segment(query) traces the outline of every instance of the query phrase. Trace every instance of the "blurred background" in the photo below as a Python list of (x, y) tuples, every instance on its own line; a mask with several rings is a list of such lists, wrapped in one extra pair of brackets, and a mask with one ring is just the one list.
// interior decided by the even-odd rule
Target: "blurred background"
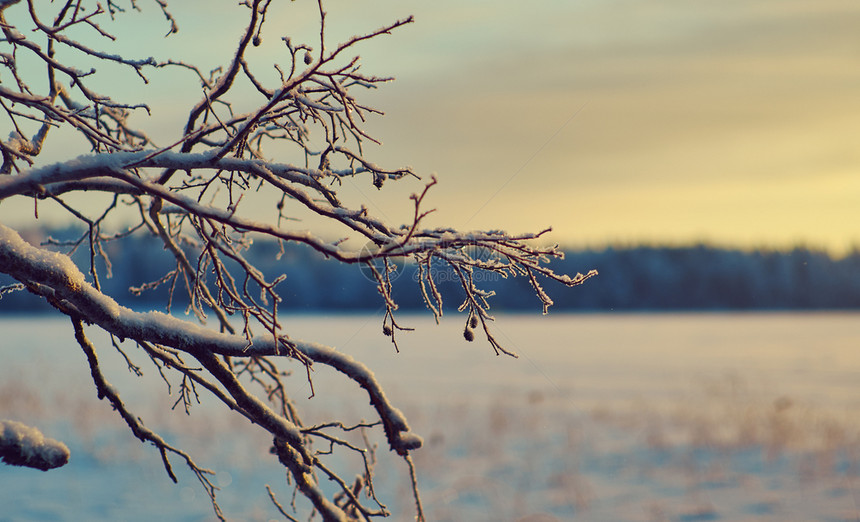
[[(609, 1), (467, 2), (355, 2), (336, 0), (326, 3), (328, 39), (339, 41), (413, 14), (416, 22), (359, 46), (364, 72), (397, 79), (365, 94), (365, 100), (387, 114), (369, 119), (368, 128), (384, 145), (366, 144), (368, 158), (387, 167), (412, 166), (426, 181), (432, 173), (439, 178), (424, 207), (437, 209), (423, 224), (462, 229), (502, 229), (515, 233), (554, 229), (542, 239), (568, 249), (568, 260), (555, 265), (560, 272), (600, 270), (601, 278), (556, 299), (560, 308), (588, 309), (791, 308), (850, 308), (860, 304), (858, 215), (860, 211), (860, 96), (860, 5), (845, 0), (725, 2)], [(165, 38), (167, 24), (155, 3), (117, 17), (109, 28), (120, 37), (114, 48), (131, 56), (182, 59), (207, 71), (222, 65), (232, 53), (242, 28), (235, 25), (235, 7), (190, 1), (172, 7), (180, 32)], [(150, 72), (147, 88), (132, 71), (109, 68), (95, 78), (120, 101), (144, 100), (152, 107), (152, 117), (139, 110), (134, 120), (162, 145), (178, 140), (188, 108), (200, 97), (195, 79), (188, 71), (169, 68)], [(271, 269), (299, 275), (286, 283), (294, 307), (352, 309), (376, 301), (372, 284), (357, 292), (363, 276), (351, 267), (309, 266), (320, 259), (299, 249)], [(271, 64), (288, 62), (281, 36), (313, 44), (319, 38), (316, 2), (292, 2), (272, 7), (260, 47), (249, 57), (265, 80), (277, 77)], [(405, 180), (378, 191), (365, 179), (346, 179), (338, 194), (390, 223), (409, 223), (413, 211), (408, 195), (421, 189), (423, 181)], [(30, 229), (30, 240), (73, 236), (68, 215), (49, 201), (39, 203), (39, 225), (50, 230), (33, 230), (33, 202), (22, 198), (0, 206), (3, 222)], [(130, 286), (122, 274), (158, 273), (171, 258), (145, 244), (115, 250), (129, 261), (115, 263), (117, 290)], [(52, 135), (40, 162), (67, 160), (88, 149), (73, 136)], [(314, 230), (333, 240), (346, 232), (306, 214), (288, 226)], [(531, 306), (516, 284), (495, 303), (503, 309)], [(241, 210), (260, 220), (275, 218), (273, 204), (246, 204)], [(247, 98), (233, 99), (234, 110), (254, 108), (259, 96), (246, 84)], [(411, 285), (404, 285), (403, 306), (422, 307)], [(278, 161), (300, 161), (280, 150), (269, 148)], [(98, 216), (105, 205), (92, 199), (91, 217)], [(6, 298), (0, 306), (20, 306)]]
[[(434, 172), (440, 181), (427, 200), (437, 210), (426, 225), (521, 232), (553, 227), (552, 241), (571, 248), (637, 244), (684, 245), (704, 243), (723, 247), (789, 249), (802, 244), (841, 257), (860, 242), (857, 220), (860, 201), (860, 151), (856, 141), (860, 131), (860, 36), (860, 5), (849, 0), (808, 0), (704, 1), (560, 0), (483, 2), (326, 1), (329, 39), (342, 40), (414, 13), (416, 22), (359, 47), (364, 72), (398, 79), (367, 95), (364, 100), (387, 114), (369, 119), (369, 129), (385, 146), (369, 146), (368, 155), (381, 165), (410, 165), (426, 179)], [(120, 37), (114, 48), (131, 56), (184, 59), (205, 72), (224, 64), (240, 38), (233, 5), (215, 7), (198, 0), (172, 5), (180, 33), (162, 38), (168, 27), (156, 4), (141, 4), (142, 12), (121, 14), (109, 28)], [(121, 100), (143, 98), (154, 109), (150, 119), (141, 110), (135, 119), (162, 146), (178, 139), (189, 106), (201, 96), (192, 73), (175, 69), (152, 71), (146, 89), (132, 70), (104, 68), (105, 89)], [(281, 36), (313, 44), (319, 38), (317, 2), (291, 2), (273, 6), (260, 47), (250, 56), (265, 81), (277, 78), (271, 63), (288, 63)], [(347, 180), (341, 192), (368, 202), (369, 210), (392, 222), (411, 219), (410, 193), (420, 190), (420, 182), (391, 183), (379, 192), (365, 180)], [(53, 137), (42, 161), (66, 159), (82, 151)], [(4, 220), (29, 219), (33, 205), (26, 201), (0, 209)], [(249, 87), (247, 100), (234, 100), (237, 111), (260, 102)], [(43, 223), (52, 223), (50, 209), (40, 208)]]
[[(552, 265), (560, 273), (597, 269), (601, 275), (572, 290), (546, 284), (555, 306), (549, 318), (504, 313), (541, 310), (525, 279), (475, 281), (493, 291), (494, 335), (521, 359), (497, 358), (485, 343), (463, 341), (463, 316), (448, 312), (438, 326), (425, 312), (414, 282), (414, 267), (398, 266), (394, 291), (405, 326), (398, 355), (382, 335), (379, 293), (359, 268), (326, 261), (305, 248), (288, 246), (279, 260), (277, 245), (259, 240), (248, 255), (271, 277), (285, 272), (280, 309), (291, 335), (329, 344), (367, 363), (428, 444), (415, 456), (431, 520), (619, 520), (688, 522), (710, 520), (857, 520), (860, 442), (857, 341), (860, 337), (860, 147), (860, 4), (853, 0), (707, 0), (367, 1), (327, 0), (330, 39), (341, 40), (414, 13), (416, 22), (360, 47), (364, 72), (398, 78), (364, 99), (387, 114), (369, 119), (368, 128), (384, 145), (367, 147), (367, 157), (387, 167), (410, 165), (426, 180), (434, 172), (440, 182), (429, 193), (427, 226), (526, 232), (554, 228), (543, 240), (560, 244), (568, 256)], [(48, 436), (63, 437), (73, 448), (71, 465), (46, 476), (1, 466), (0, 507), (14, 506), (10, 520), (69, 518), (206, 520), (212, 517), (207, 498), (187, 475), (177, 488), (165, 477), (153, 452), (135, 442), (106, 404), (95, 402), (86, 367), (63, 318), (28, 315), (42, 306), (24, 291), (2, 295), (0, 311), (28, 314), (0, 317), (0, 413), (41, 425)], [(235, 519), (260, 520), (274, 517), (262, 483), (283, 484), (282, 472), (248, 430), (206, 402), (189, 417), (174, 410), (154, 367), (138, 380), (118, 355), (105, 349), (105, 367), (147, 423), (217, 466), (221, 500)], [(116, 17), (117, 52), (198, 63), (204, 72), (224, 64), (239, 36), (234, 6), (187, 0), (170, 5), (181, 32), (163, 39), (168, 26), (154, 3), (139, 2), (142, 13)], [(185, 71), (153, 70), (146, 90), (133, 72), (106, 67), (108, 90), (150, 103), (153, 116), (135, 119), (162, 146), (178, 140), (188, 108), (201, 97), (195, 78)], [(114, 273), (101, 287), (124, 304), (142, 309), (164, 308), (165, 290), (132, 296), (127, 287), (158, 279), (172, 265), (171, 256), (152, 238), (136, 237), (107, 247)], [(288, 62), (281, 36), (314, 43), (318, 37), (315, 1), (273, 3), (254, 63), (276, 80), (272, 62)], [(20, 228), (32, 243), (79, 239), (83, 229), (47, 201), (39, 203), (38, 227), (33, 226), (33, 201), (22, 199), (0, 204), (0, 222)], [(346, 179), (338, 195), (391, 223), (411, 222), (410, 196), (424, 185), (407, 179), (378, 191), (365, 179)], [(310, 404), (301, 367), (289, 384), (312, 422), (358, 414), (351, 383), (320, 370), (318, 394)], [(382, 457), (378, 490), (390, 495), (395, 520), (412, 519), (406, 474)], [(63, 161), (89, 150), (72, 136), (55, 135), (39, 161)], [(453, 273), (435, 274), (449, 308), (460, 304)], [(342, 231), (309, 218), (293, 224), (336, 240)], [(241, 208), (258, 219), (275, 218), (274, 204)], [(247, 85), (248, 98), (233, 100), (238, 111), (260, 102)], [(87, 201), (91, 218), (103, 212), (104, 202)], [(83, 249), (74, 260), (85, 267), (89, 260)]]

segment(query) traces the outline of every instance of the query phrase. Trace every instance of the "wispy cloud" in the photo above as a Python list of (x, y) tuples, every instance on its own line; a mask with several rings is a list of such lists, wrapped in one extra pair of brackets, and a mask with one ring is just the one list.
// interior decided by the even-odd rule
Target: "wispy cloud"
[[(481, 212), (511, 228), (552, 223), (565, 240), (576, 241), (586, 219), (589, 238), (708, 239), (765, 244), (801, 240), (841, 248), (860, 239), (860, 233), (844, 225), (844, 212), (832, 212), (832, 202), (811, 187), (836, 184), (849, 172), (860, 170), (856, 141), (860, 108), (860, 40), (855, 36), (860, 19), (860, 4), (845, 1), (787, 2), (771, 0), (754, 2), (538, 2), (505, 10), (495, 4), (492, 14), (476, 22), (474, 8), (454, 27), (473, 28), (468, 35), (451, 36), (459, 43), (482, 42), (447, 54), (449, 67), (409, 71), (385, 102), (393, 113), (386, 131), (410, 121), (410, 139), (396, 142), (417, 157), (417, 167), (440, 171), (442, 183), (437, 195), (443, 215), (467, 215), (468, 205), (483, 202), (540, 144), (536, 136), (547, 135), (572, 108), (589, 103), (575, 123), (547, 148)], [(847, 187), (842, 199), (845, 206), (853, 196), (860, 209), (860, 196)], [(731, 209), (743, 209), (743, 219), (726, 219)], [(801, 213), (788, 211), (805, 194)], [(768, 219), (778, 207), (780, 219)], [(523, 209), (513, 216), (507, 209)]]
[[(378, 163), (413, 166), (422, 174), (438, 173), (440, 181), (428, 200), (440, 210), (428, 218), (427, 224), (523, 230), (553, 225), (559, 242), (648, 239), (677, 241), (716, 238), (726, 242), (769, 244), (798, 240), (840, 248), (860, 241), (860, 230), (851, 227), (847, 209), (860, 207), (860, 194), (851, 176), (860, 176), (860, 156), (855, 139), (860, 133), (860, 4), (852, 0), (698, 0), (682, 2), (663, 0), (561, 0), (474, 2), (428, 2), (384, 0), (373, 5), (334, 1), (328, 3), (331, 36), (347, 37), (413, 13), (417, 22), (362, 49), (362, 63), (370, 73), (396, 75), (399, 81), (366, 96), (388, 115), (370, 121), (370, 127), (386, 146), (369, 150)], [(225, 28), (230, 16), (215, 11), (205, 24), (200, 22), (197, 4), (177, 5), (180, 36), (154, 40), (138, 53), (164, 58), (178, 38), (190, 38), (181, 54), (189, 60), (204, 59), (204, 67), (219, 65), (213, 57), (229, 54), (238, 33)], [(287, 62), (280, 36), (315, 40), (317, 15), (313, 3), (284, 3), (266, 24), (262, 60)], [(176, 116), (150, 133), (174, 137), (186, 112), (176, 107), (176, 79), (152, 75), (154, 117)], [(392, 183), (384, 192), (364, 191), (393, 220), (409, 218), (408, 194), (417, 187), (394, 188)], [(156, 9), (130, 30), (157, 32), (162, 22)], [(587, 107), (567, 126), (563, 122), (583, 104)], [(140, 82), (133, 74), (116, 82)], [(840, 194), (821, 187), (844, 187)], [(545, 139), (561, 128), (549, 144)]]

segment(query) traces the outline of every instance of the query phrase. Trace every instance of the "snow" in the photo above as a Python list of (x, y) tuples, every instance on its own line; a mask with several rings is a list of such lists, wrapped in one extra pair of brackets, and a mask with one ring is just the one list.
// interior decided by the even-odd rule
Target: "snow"
[(294, 340), (296, 348), (318, 364), (325, 364), (334, 368), (359, 384), (366, 390), (374, 407), (388, 429), (389, 443), (392, 449), (398, 451), (405, 451), (420, 448), (423, 443), (423, 439), (415, 433), (411, 433), (405, 417), (400, 410), (391, 405), (373, 372), (365, 365), (347, 354), (338, 351), (333, 348), (321, 344)]
[(87, 179), (102, 176), (107, 171), (120, 168), (124, 165), (145, 157), (143, 153), (134, 153), (122, 152), (110, 154), (81, 155), (72, 160), (48, 165), (24, 171), (19, 175), (4, 177), (0, 181), (0, 197), (29, 192), (34, 186), (66, 181)]
[(562, 275), (558, 280), (563, 284), (570, 286), (582, 283), (584, 281), (587, 279), (598, 275), (597, 270), (590, 270), (587, 274), (577, 273), (575, 277), (572, 278), (568, 275)]
[(0, 420), (0, 460), (11, 465), (31, 467), (45, 471), (65, 465), (69, 459), (70, 453), (68, 447), (63, 443), (53, 439), (47, 438), (36, 428), (28, 426), (20, 422), (8, 420)]
[(73, 289), (79, 289), (86, 284), (84, 276), (68, 256), (63, 255), (34, 247), (27, 243), (12, 229), (0, 224), (0, 260), (4, 260), (11, 266), (25, 266), (20, 260), (27, 257), (29, 266), (25, 270), (43, 273), (56, 273), (65, 279), (65, 284)]
[[(462, 341), (462, 315), (435, 326), (431, 317), (400, 316), (397, 321), (418, 330), (400, 337), (397, 355), (379, 332), (379, 316), (284, 316), (284, 325), (295, 338), (314, 338), (364, 362), (416, 432), (424, 435), (424, 447), (412, 453), (428, 520), (597, 520), (630, 521), (757, 520), (856, 520), (857, 447), (860, 407), (857, 398), (860, 358), (855, 354), (860, 314), (846, 314), (750, 314), (498, 316), (494, 326), (500, 342), (524, 356), (519, 361), (495, 357), (487, 345)], [(7, 520), (59, 519), (196, 520), (212, 518), (208, 500), (194, 478), (177, 462), (178, 485), (167, 479), (156, 450), (139, 443), (105, 403), (96, 401), (83, 356), (69, 337), (67, 319), (20, 318), (0, 319), (4, 342), (0, 347), (0, 399), (5, 415), (61, 433), (76, 457), (65, 467), (43, 474), (0, 465), (0, 502)], [(278, 519), (264, 491), (267, 482), (285, 505), (291, 497), (282, 472), (268, 453), (269, 439), (206, 401), (189, 416), (169, 409), (176, 397), (168, 397), (156, 370), (144, 364), (145, 379), (133, 378), (106, 338), (95, 337), (105, 372), (144, 421), (218, 473), (219, 497), (227, 517), (253, 520)], [(364, 393), (340, 373), (315, 366), (313, 400), (300, 366), (285, 382), (309, 425), (343, 415), (346, 422), (372, 418)], [(399, 521), (412, 519), (412, 500), (407, 491), (408, 469), (396, 455), (377, 452), (375, 491)], [(331, 467), (343, 462), (322, 456)], [(129, 347), (140, 364), (147, 361)]]
[(343, 110), (343, 107), (338, 107), (330, 106), (321, 102), (314, 101), (307, 97), (299, 94), (295, 91), (291, 93), (294, 99), (302, 104), (315, 109), (328, 112), (339, 112)]

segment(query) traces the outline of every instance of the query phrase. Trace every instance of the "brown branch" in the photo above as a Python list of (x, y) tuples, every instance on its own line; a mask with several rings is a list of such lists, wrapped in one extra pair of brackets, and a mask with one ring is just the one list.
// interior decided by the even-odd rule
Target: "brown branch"
[(106, 381), (99, 366), (95, 348), (86, 336), (83, 330), (82, 319), (78, 316), (72, 314), (71, 318), (77, 342), (86, 355), (93, 380), (97, 390), (99, 399), (107, 399), (126, 423), (137, 438), (144, 442), (150, 442), (158, 448), (165, 470), (173, 482), (179, 482), (173, 471), (168, 457), (168, 453), (176, 454), (183, 459), (201, 483), (209, 496), (216, 515), (222, 521), (226, 520), (216, 500), (216, 492), (218, 488), (210, 481), (207, 475), (214, 475), (213, 471), (199, 467), (187, 453), (172, 446), (156, 433), (145, 427), (139, 417), (130, 412), (121, 399), (115, 388)]
[[(175, 479), (168, 457), (175, 453), (185, 458), (212, 499), (218, 518), (222, 517), (207, 475), (184, 454), (168, 446), (128, 410), (99, 370), (95, 349), (84, 334), (83, 322), (105, 331), (122, 354), (122, 339), (135, 341), (156, 365), (170, 392), (170, 369), (180, 378), (175, 406), (188, 408), (206, 392), (272, 436), (274, 453), (287, 470), (296, 492), (308, 498), (324, 520), (365, 520), (388, 513), (373, 491), (374, 447), (359, 448), (331, 430), (382, 429), (389, 448), (407, 461), (418, 520), (425, 520), (411, 453), (423, 445), (365, 365), (333, 348), (289, 337), (279, 316), (281, 275), (271, 280), (244, 253), (253, 240), (267, 239), (304, 245), (340, 263), (368, 265), (385, 307), (383, 331), (397, 347), (396, 334), (408, 330), (395, 319), (394, 271), (403, 262), (416, 261), (422, 297), (438, 322), (443, 310), (436, 265), (446, 266), (458, 277), (466, 296), (459, 310), (465, 314), (464, 338), (471, 341), (479, 324), (496, 353), (514, 355), (500, 346), (489, 329), (491, 292), (480, 289), (478, 273), (525, 277), (546, 311), (553, 301), (541, 286), (541, 277), (574, 287), (596, 274), (557, 275), (547, 264), (563, 255), (556, 248), (531, 245), (550, 230), (524, 234), (422, 228), (434, 176), (412, 199), (413, 211), (403, 226), (373, 216), (364, 205), (349, 206), (335, 192), (345, 177), (361, 176), (381, 190), (386, 180), (421, 179), (410, 169), (376, 165), (364, 150), (367, 141), (379, 143), (364, 127), (368, 118), (383, 111), (366, 104), (355, 94), (393, 79), (365, 74), (354, 48), (412, 22), (412, 16), (333, 45), (322, 0), (318, 0), (319, 41), (312, 46), (282, 37), (290, 64), (257, 70), (254, 49), (262, 43), (262, 30), (271, 0), (243, 0), (237, 46), (216, 70), (204, 75), (197, 66), (174, 60), (136, 59), (110, 52), (110, 47), (91, 46), (78, 36), (85, 33), (108, 45), (121, 37), (109, 33), (108, 19), (123, 11), (114, 1), (103, 6), (92, 0), (63, 1), (50, 24), (39, 17), (51, 9), (31, 0), (20, 11), (44, 45), (6, 21), (6, 9), (21, 0), (0, 1), (0, 26), (8, 51), (0, 54), (5, 81), (0, 87), (0, 103), (12, 131), (0, 145), (0, 203), (12, 197), (49, 198), (67, 215), (87, 223), (88, 232), (72, 241), (58, 244), (69, 254), (88, 243), (92, 286), (68, 256), (26, 244), (14, 230), (0, 224), (0, 271), (16, 281), (0, 289), (0, 293), (26, 288), (72, 318), (76, 338), (88, 359), (98, 394), (111, 402), (138, 438), (156, 444), (168, 474)], [(121, 103), (94, 89), (96, 68), (77, 70), (65, 56), (83, 58), (85, 63), (121, 65), (134, 71), (146, 82), (146, 70), (178, 66), (195, 74), (189, 87), (201, 94), (189, 108), (180, 136), (161, 148), (131, 123), (132, 115), (155, 117), (143, 103)], [(106, 241), (119, 241), (144, 226), (176, 260), (165, 273), (131, 292), (167, 286), (166, 313), (130, 311), (102, 292), (95, 257), (108, 261)], [(286, 391), (288, 373), (277, 368), (284, 359), (301, 364), (314, 395), (311, 371), (334, 369), (364, 390), (379, 420), (348, 427), (338, 420), (306, 428)], [(84, 138), (91, 154), (47, 166), (35, 163), (56, 126)], [(341, 239), (331, 242), (312, 232), (291, 228), (301, 215), (292, 212), (308, 212), (341, 228)], [(337, 467), (319, 462), (317, 456), (334, 452), (360, 452), (365, 467), (354, 481)], [(106, 194), (110, 203), (98, 217), (66, 195), (81, 192)], [(176, 286), (183, 281), (188, 292), (190, 321), (169, 315)], [(260, 192), (278, 202), (272, 221), (258, 220), (250, 192)], [(233, 110), (248, 103), (244, 92), (236, 89), (241, 74), (258, 94), (251, 109)], [(106, 228), (125, 219), (125, 206), (132, 207), (135, 222), (114, 235)], [(335, 481), (340, 490), (326, 497), (319, 486), (317, 475)], [(171, 35), (178, 27), (164, 0), (153, 0), (165, 15)], [(273, 150), (279, 155), (300, 157), (295, 163), (278, 162), (266, 157)], [(23, 71), (44, 71), (40, 91)], [(209, 308), (218, 316), (219, 326), (202, 326)], [(348, 248), (356, 238), (371, 246), (358, 251)], [(269, 488), (270, 499), (286, 518), (296, 520), (282, 508)]]

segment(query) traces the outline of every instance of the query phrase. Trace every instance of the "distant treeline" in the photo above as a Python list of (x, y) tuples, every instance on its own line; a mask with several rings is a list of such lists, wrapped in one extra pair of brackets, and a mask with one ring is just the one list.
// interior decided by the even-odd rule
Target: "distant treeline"
[[(553, 310), (582, 311), (852, 309), (860, 307), (860, 251), (837, 259), (824, 252), (800, 247), (790, 251), (744, 251), (699, 245), (687, 247), (630, 247), (567, 251), (565, 259), (550, 264), (556, 272), (572, 274), (597, 269), (600, 275), (571, 290), (549, 280), (542, 284), (555, 303)], [(328, 260), (305, 246), (290, 245), (278, 259), (278, 244), (258, 240), (246, 256), (271, 279), (283, 273), (288, 277), (277, 287), (283, 300), (278, 309), (285, 311), (364, 311), (380, 309), (381, 302), (375, 286), (361, 267)], [(106, 246), (111, 263), (111, 278), (107, 278), (104, 262), (98, 261), (101, 288), (127, 306), (134, 308), (163, 307), (168, 291), (167, 284), (136, 296), (128, 289), (159, 279), (176, 265), (171, 255), (153, 237), (135, 236)], [(475, 274), (480, 287), (497, 292), (489, 301), (497, 311), (540, 311), (540, 304), (524, 277), (502, 279), (493, 273)], [(424, 307), (415, 277), (415, 268), (408, 264), (398, 267), (393, 296), (402, 309), (420, 309)], [(4, 293), (0, 299), (0, 312), (47, 310), (47, 306), (25, 290)], [(433, 275), (449, 309), (459, 306), (463, 293), (456, 278), (441, 263)], [(88, 247), (83, 244), (73, 258), (85, 274), (89, 266)], [(183, 282), (179, 280), (173, 309), (179, 311), (185, 306)], [(73, 236), (72, 231), (54, 231), (51, 237), (68, 240)], [(45, 238), (31, 234), (28, 239), (36, 244)], [(0, 278), (0, 288), (9, 285), (12, 281)]]

